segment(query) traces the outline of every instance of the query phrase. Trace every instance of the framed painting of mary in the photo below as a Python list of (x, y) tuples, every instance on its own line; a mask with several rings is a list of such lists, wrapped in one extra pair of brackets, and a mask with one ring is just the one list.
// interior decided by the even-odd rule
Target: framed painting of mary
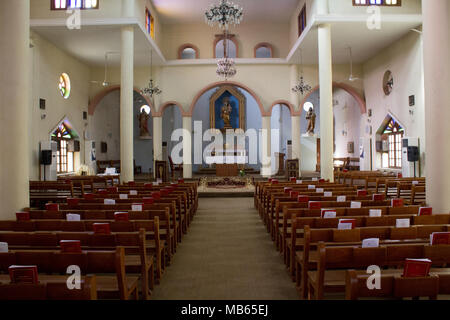
[(232, 129), (241, 129), (245, 131), (245, 108), (246, 100), (244, 95), (239, 90), (232, 86), (220, 86), (210, 98), (210, 121), (211, 129), (217, 129), (221, 130)]

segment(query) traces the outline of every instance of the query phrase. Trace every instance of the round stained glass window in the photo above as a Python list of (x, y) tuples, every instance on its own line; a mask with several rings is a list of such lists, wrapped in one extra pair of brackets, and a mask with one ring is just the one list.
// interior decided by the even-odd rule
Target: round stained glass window
[(62, 73), (59, 79), (59, 89), (61, 94), (64, 99), (68, 99), (70, 95), (71, 88), (70, 83), (70, 79), (67, 73)]

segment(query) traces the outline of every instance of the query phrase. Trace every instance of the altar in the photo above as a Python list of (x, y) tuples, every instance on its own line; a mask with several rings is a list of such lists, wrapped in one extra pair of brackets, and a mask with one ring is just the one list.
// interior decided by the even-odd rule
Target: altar
[(216, 176), (221, 177), (226, 177), (237, 176), (240, 170), (245, 168), (245, 164), (248, 163), (248, 157), (246, 154), (246, 150), (216, 150), (209, 156), (205, 157), (205, 163), (211, 166), (215, 166), (216, 172)]

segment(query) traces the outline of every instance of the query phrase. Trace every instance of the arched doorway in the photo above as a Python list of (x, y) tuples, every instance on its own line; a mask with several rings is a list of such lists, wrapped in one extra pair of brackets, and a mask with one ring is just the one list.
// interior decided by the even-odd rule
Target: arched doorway
[(291, 112), (290, 105), (284, 103), (280, 103), (274, 105), (271, 109), (271, 157), (272, 175), (284, 175), (284, 165), (285, 161), (288, 157), (288, 145), (289, 141), (292, 142), (291, 119)]
[[(109, 161), (120, 160), (120, 86), (115, 86), (104, 90), (93, 99), (89, 107), (89, 113), (91, 117), (89, 124), (89, 129), (91, 140), (95, 141), (97, 161)], [(134, 153), (135, 173), (147, 173), (153, 170), (152, 119), (152, 115), (154, 110), (147, 97), (143, 96), (135, 89), (133, 97), (133, 135)], [(143, 110), (148, 113), (147, 124), (149, 135), (145, 137), (141, 137), (140, 122), (139, 124), (140, 115)]]
[[(361, 128), (363, 125), (363, 119), (362, 115), (366, 112), (366, 106), (364, 101), (355, 90), (349, 86), (343, 84), (333, 83), (333, 106), (334, 140), (333, 152), (336, 166), (344, 164), (344, 159), (348, 158), (353, 159), (352, 163), (357, 164), (361, 155), (359, 146), (364, 145), (364, 139)], [(301, 143), (302, 147), (301, 166), (301, 171), (320, 171), (320, 87), (315, 87), (304, 99), (300, 107), (302, 112), (301, 123)], [(316, 114), (315, 133), (313, 136), (307, 136), (306, 132), (308, 125), (308, 121), (305, 116), (307, 111), (311, 106)], [(370, 157), (370, 151), (366, 154)]]
[[(192, 117), (194, 135), (200, 135), (203, 137), (206, 131), (212, 128), (219, 130), (224, 129), (224, 121), (220, 117), (220, 109), (223, 105), (223, 99), (228, 98), (233, 110), (233, 114), (231, 122), (232, 128), (241, 128), (246, 130), (253, 129), (257, 140), (262, 126), (262, 115), (266, 115), (259, 97), (249, 88), (242, 84), (230, 81), (214, 83), (202, 89), (196, 96), (191, 104), (190, 113)], [(212, 170), (211, 166), (207, 165), (203, 158), (203, 153), (205, 149), (211, 142), (212, 141), (202, 141), (201, 147), (193, 145), (193, 171), (202, 173)], [(254, 163), (248, 163), (245, 167), (257, 173), (260, 169), (259, 160)], [(245, 150), (249, 156), (249, 137), (246, 138), (245, 146), (236, 146)]]

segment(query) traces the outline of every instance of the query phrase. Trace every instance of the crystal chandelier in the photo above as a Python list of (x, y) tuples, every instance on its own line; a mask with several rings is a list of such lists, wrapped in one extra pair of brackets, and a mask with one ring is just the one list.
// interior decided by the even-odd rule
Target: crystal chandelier
[(226, 80), (236, 75), (235, 60), (228, 57), (227, 50), (228, 34), (228, 30), (231, 25), (238, 25), (242, 21), (243, 15), (243, 8), (226, 0), (221, 0), (220, 4), (212, 5), (205, 13), (206, 22), (211, 26), (217, 23), (220, 29), (222, 29), (224, 33), (224, 58), (218, 59), (216, 74)]
[(141, 95), (146, 95), (150, 97), (151, 98), (153, 98), (154, 95), (158, 95), (162, 93), (162, 92), (159, 88), (159, 87), (153, 84), (152, 73), (152, 50), (151, 52), (151, 73), (148, 87), (141, 89)]
[(218, 58), (216, 74), (221, 77), (225, 78), (225, 80), (232, 77), (236, 75), (235, 63), (233, 59), (226, 57), (220, 59), (219, 60)]
[(292, 89), (293, 92), (296, 93), (301, 93), (301, 95), (303, 95), (308, 92), (312, 89), (311, 86), (306, 83), (305, 82), (303, 76), (303, 67), (302, 58), (302, 54), (300, 51), (300, 64), (301, 68), (300, 73), (300, 77), (299, 81)]
[(211, 5), (209, 9), (205, 13), (205, 18), (207, 23), (212, 27), (216, 22), (222, 30), (228, 30), (230, 25), (238, 25), (242, 21), (243, 15), (243, 8), (233, 3), (226, 0), (221, 0), (220, 4), (215, 4)]

